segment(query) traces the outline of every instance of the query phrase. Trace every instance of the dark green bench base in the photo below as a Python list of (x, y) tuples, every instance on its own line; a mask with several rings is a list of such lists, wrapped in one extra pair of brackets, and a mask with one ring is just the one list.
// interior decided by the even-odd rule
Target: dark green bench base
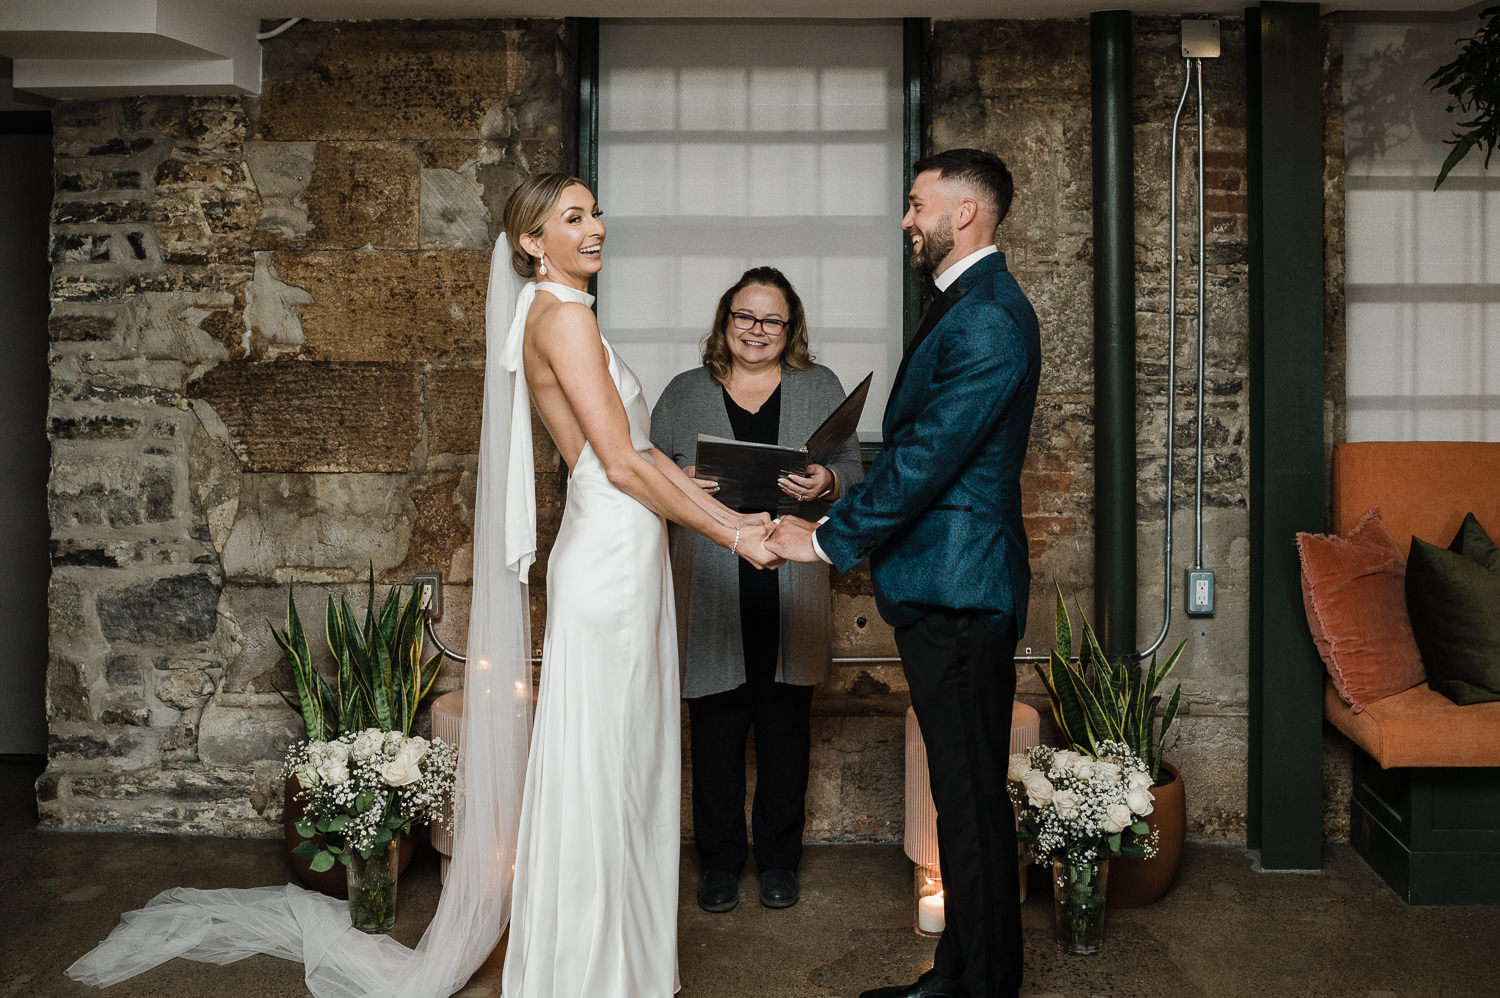
[(1500, 768), (1401, 768), (1385, 770), (1358, 746), (1354, 746), (1351, 841), (1356, 852), (1408, 903), (1422, 905), (1500, 905)]

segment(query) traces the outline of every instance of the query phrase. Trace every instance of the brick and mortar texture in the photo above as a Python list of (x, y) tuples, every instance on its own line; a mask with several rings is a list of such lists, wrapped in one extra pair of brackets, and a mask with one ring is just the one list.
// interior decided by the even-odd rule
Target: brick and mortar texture
[[(48, 676), (49, 766), (37, 789), (46, 825), (251, 836), (280, 834), (280, 757), (301, 723), (274, 690), (291, 682), (266, 621), (281, 622), (289, 580), (317, 649), (325, 597), (347, 592), (358, 609), (369, 565), (383, 587), (436, 568), (449, 584), (441, 635), (462, 648), (466, 627), (487, 265), (505, 196), (527, 173), (575, 165), (576, 43), (564, 21), (304, 23), (265, 45), (265, 87), (260, 98), (159, 98), (63, 103), (55, 113), (56, 192), (52, 218), (52, 582)], [(1054, 586), (1092, 607), (1092, 360), (1088, 30), (1086, 21), (952, 21), (934, 25), (927, 145), (992, 148), (1013, 167), (1019, 196), (999, 241), (1043, 321), (1042, 387), (1023, 484), (1035, 580), (1025, 651), (1050, 650)], [(1191, 834), (1242, 839), (1245, 830), (1248, 691), (1248, 322), (1242, 21), (1224, 20), (1224, 57), (1206, 64), (1209, 329), (1204, 506), (1205, 563), (1219, 573), (1215, 617), (1190, 621), (1182, 614), (1181, 572), (1193, 555), (1190, 371), (1195, 369), (1191, 158), (1195, 128), (1186, 128), (1181, 152), (1178, 431), (1173, 624), (1165, 647), (1189, 641), (1179, 669), (1185, 702), (1167, 751), (1186, 776)], [(1166, 134), (1181, 86), (1175, 21), (1141, 19), (1136, 54), (1141, 639), (1149, 642), (1160, 626), (1166, 324)], [(902, 834), (905, 688), (898, 664), (842, 663), (816, 697), (808, 839), (897, 842)], [(834, 656), (880, 658), (896, 654), (862, 569), (834, 581)], [(532, 577), (534, 643), (541, 648), (546, 553), (561, 516), (560, 460), (537, 428), (540, 559)], [(1329, 834), (1345, 834), (1337, 796), (1348, 766), (1331, 745)], [(1023, 665), (1019, 694), (1049, 717), (1038, 679)], [(456, 687), (460, 671), (446, 666), (439, 688)]]

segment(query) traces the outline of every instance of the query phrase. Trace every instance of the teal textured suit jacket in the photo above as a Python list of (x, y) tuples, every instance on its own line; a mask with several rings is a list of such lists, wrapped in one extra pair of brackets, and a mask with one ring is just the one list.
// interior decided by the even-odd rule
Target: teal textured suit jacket
[(1018, 635), (1024, 632), (1030, 574), (1019, 484), (1037, 392), (1040, 362), (1039, 329), (1035, 312), (1007, 268), (1002, 252), (979, 259), (932, 305), (907, 350), (887, 404), (883, 422), (883, 448), (863, 482), (848, 493), (817, 531), (818, 544), (842, 573), (869, 557), (879, 611), (892, 626), (909, 626), (930, 609), (980, 611), (991, 629), (1002, 633), (1013, 624)]

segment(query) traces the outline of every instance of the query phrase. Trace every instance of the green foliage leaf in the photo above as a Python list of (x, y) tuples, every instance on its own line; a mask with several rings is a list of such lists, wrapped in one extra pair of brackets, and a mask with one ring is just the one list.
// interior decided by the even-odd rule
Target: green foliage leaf
[(325, 872), (332, 868), (335, 862), (334, 854), (324, 851), (313, 857), (310, 863), (310, 868), (315, 872)]
[(292, 856), (309, 861), (324, 851), (320, 845), (314, 841), (309, 834), (305, 840), (297, 844), (291, 851)]
[(317, 830), (314, 823), (304, 818), (295, 821), (294, 827), (300, 836), (310, 839), (315, 835)]

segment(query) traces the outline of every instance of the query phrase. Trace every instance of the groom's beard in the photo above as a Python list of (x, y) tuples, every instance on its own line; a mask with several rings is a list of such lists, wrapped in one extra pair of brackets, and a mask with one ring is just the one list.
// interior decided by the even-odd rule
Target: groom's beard
[(955, 245), (950, 216), (943, 216), (931, 230), (919, 232), (922, 238), (922, 247), (911, 254), (910, 266), (920, 274), (931, 275), (937, 267), (952, 251)]

